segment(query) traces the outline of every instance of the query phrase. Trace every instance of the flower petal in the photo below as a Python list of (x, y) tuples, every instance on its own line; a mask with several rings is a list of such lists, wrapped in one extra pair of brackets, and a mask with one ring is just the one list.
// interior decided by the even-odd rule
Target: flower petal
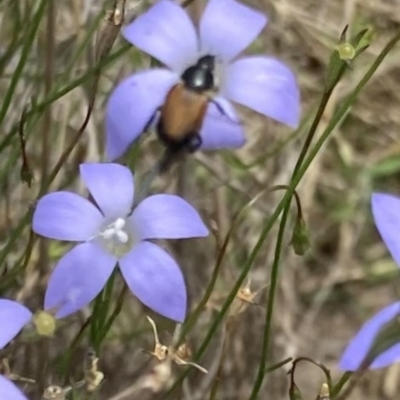
[(56, 317), (61, 318), (71, 314), (81, 309), (91, 302), (101, 291), (109, 278), (115, 267), (117, 259), (95, 244), (88, 242), (76, 246), (63, 256), (55, 268), (49, 280), (47, 289), (45, 295), (45, 310), (57, 309)]
[(183, 72), (183, 68), (195, 58), (198, 50), (197, 35), (193, 24), (185, 10), (176, 3), (171, 1), (160, 1), (153, 6), (149, 10), (138, 17), (130, 24), (125, 27), (122, 31), (123, 36), (132, 44), (155, 58), (163, 63), (171, 69), (177, 72)]
[(32, 312), (22, 305), (17, 302), (6, 299), (0, 299), (0, 327), (1, 325), (0, 334), (0, 349), (6, 346), (23, 328), (32, 318)]
[(225, 116), (223, 115), (216, 105), (212, 103), (209, 104), (200, 134), (202, 139), (202, 143), (201, 148), (204, 150), (217, 150), (227, 148), (241, 148), (245, 143), (243, 127), (236, 114), (235, 110), (229, 102), (221, 98), (218, 98), (214, 100), (223, 108)]
[(119, 262), (120, 268), (126, 282), (131, 290), (138, 299), (148, 307), (162, 315), (173, 320), (180, 322), (184, 320), (186, 313), (187, 300), (185, 283), (179, 267), (175, 261), (168, 253), (158, 246), (149, 242), (141, 242), (130, 252), (123, 257)]
[(400, 198), (392, 195), (380, 193), (374, 193), (371, 198), (372, 212), (376, 226), (392, 257), (396, 263), (399, 268), (400, 266), (400, 237), (399, 233), (400, 229)]
[(201, 49), (202, 53), (215, 55), (226, 61), (230, 61), (234, 58), (253, 42), (265, 26), (267, 22), (266, 16), (260, 12), (234, 0), (209, 0), (200, 22), (200, 35)]
[(369, 369), (377, 369), (387, 367), (391, 365), (400, 361), (400, 344), (399, 342), (382, 353), (377, 357), (375, 359), (370, 366)]
[(59, 191), (46, 195), (40, 199), (36, 207), (33, 217), (32, 228), (35, 233), (49, 238), (68, 241), (85, 241), (90, 239), (98, 230), (102, 223), (104, 218), (99, 210), (88, 200), (74, 193), (63, 191)]
[(105, 217), (110, 218), (124, 217), (130, 214), (133, 203), (134, 193), (134, 182), (132, 173), (128, 168), (118, 164), (106, 163), (85, 163), (80, 165), (80, 174), (86, 186), (92, 195), (97, 204), (105, 216)]
[[(349, 344), (341, 358), (339, 366), (342, 370), (350, 371), (354, 371), (358, 369), (371, 349), (371, 347), (376, 337), (385, 324), (389, 322), (400, 313), (400, 302), (397, 302), (390, 305), (379, 312), (372, 318), (363, 325), (361, 329)], [(377, 357), (371, 367), (378, 368), (389, 365), (393, 362), (393, 358), (387, 357), (394, 354), (390, 351), (394, 347), (392, 347)], [(400, 353), (396, 355), (399, 358)]]
[(188, 202), (178, 196), (166, 194), (160, 194), (151, 196), (142, 201), (135, 209), (129, 219), (133, 226), (134, 232), (139, 236), (140, 240), (151, 239), (175, 239), (207, 236), (209, 232), (198, 213)]
[(27, 398), (17, 386), (5, 377), (1, 375), (0, 376), (0, 400), (28, 400)]
[(225, 79), (221, 88), (221, 94), (228, 99), (248, 107), (266, 116), (293, 127), (297, 127), (300, 116), (300, 98), (299, 89), (295, 77), (289, 68), (284, 64), (279, 61), (269, 57), (256, 56), (244, 58), (236, 61), (227, 68)]
[(133, 141), (135, 141), (144, 130), (155, 114), (158, 108), (162, 105), (169, 90), (178, 82), (179, 78), (177, 75), (165, 69), (150, 69), (136, 74), (126, 79), (119, 84), (112, 93), (108, 101), (106, 111), (106, 152), (108, 160), (114, 160), (122, 155)]

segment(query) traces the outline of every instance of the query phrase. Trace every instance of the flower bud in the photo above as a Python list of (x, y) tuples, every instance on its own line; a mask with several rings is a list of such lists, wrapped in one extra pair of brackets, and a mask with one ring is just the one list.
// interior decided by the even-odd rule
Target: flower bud
[(53, 385), (46, 388), (43, 394), (43, 400), (65, 400), (66, 396), (65, 392), (62, 387), (57, 386)]
[(290, 400), (303, 400), (303, 397), (299, 389), (294, 382), (293, 382), (290, 387), (289, 392), (289, 396)]
[(295, 224), (292, 237), (291, 244), (292, 245), (296, 255), (304, 255), (309, 248), (310, 248), (310, 244), (308, 235), (308, 231), (305, 222), (303, 218), (297, 218)]
[(56, 329), (56, 321), (53, 315), (45, 311), (38, 311), (33, 317), (33, 322), (39, 335), (44, 336), (51, 337), (53, 336)]
[(330, 398), (329, 387), (327, 383), (323, 383), (321, 387), (320, 392), (316, 400), (330, 400)]
[(341, 43), (336, 48), (339, 55), (339, 57), (341, 60), (348, 61), (352, 60), (355, 57), (356, 53), (356, 49), (349, 43)]

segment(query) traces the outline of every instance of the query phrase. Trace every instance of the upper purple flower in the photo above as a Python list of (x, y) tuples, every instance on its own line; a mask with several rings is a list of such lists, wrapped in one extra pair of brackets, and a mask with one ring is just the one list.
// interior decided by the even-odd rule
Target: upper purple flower
[(295, 77), (288, 67), (274, 58), (263, 56), (255, 56), (234, 60), (238, 55), (255, 40), (267, 23), (267, 16), (234, 0), (209, 0), (201, 19), (198, 32), (184, 9), (174, 2), (167, 0), (161, 0), (123, 29), (123, 35), (132, 44), (163, 63), (168, 69), (162, 68), (152, 69), (140, 72), (126, 79), (117, 86), (109, 100), (106, 112), (106, 150), (108, 159), (115, 159), (124, 153), (127, 148), (143, 131), (157, 110), (163, 103), (170, 89), (180, 81), (182, 75), (186, 69), (196, 64), (200, 57), (207, 55), (215, 57), (216, 66), (215, 79), (217, 83), (218, 94), (214, 99), (230, 118), (223, 118), (215, 104), (209, 103), (201, 131), (203, 149), (237, 148), (242, 146), (245, 140), (241, 124), (232, 121), (240, 121), (230, 101), (241, 104), (269, 117), (293, 127), (298, 126), (300, 111), (300, 97)]
[[(25, 306), (13, 301), (5, 299), (0, 299), (0, 350), (4, 348), (22, 329), (25, 325), (29, 323), (32, 318), (32, 313)], [(9, 380), (0, 374), (0, 400), (27, 400), (26, 396)]]
[[(349, 371), (357, 370), (368, 355), (371, 349), (382, 330), (389, 323), (400, 316), (400, 302), (395, 302), (377, 313), (376, 315), (364, 324), (359, 332), (352, 340), (343, 354), (339, 365), (341, 369)], [(383, 240), (396, 263), (400, 268), (400, 198), (388, 194), (374, 193), (371, 200), (372, 210), (375, 224)], [(370, 369), (383, 368), (400, 361), (400, 335), (399, 340), (395, 341), (385, 349), (374, 359), (370, 365)]]
[(177, 321), (183, 321), (186, 313), (186, 289), (182, 274), (178, 266), (171, 256), (159, 246), (148, 241), (150, 239), (175, 239), (208, 236), (208, 230), (193, 207), (180, 197), (166, 194), (154, 195), (145, 199), (132, 210), (134, 199), (134, 187), (133, 176), (128, 168), (115, 164), (100, 164), (95, 163), (80, 165), (81, 177), (97, 205), (74, 193), (62, 191), (49, 194), (40, 199), (35, 210), (32, 227), (35, 232), (49, 238), (68, 241), (82, 242), (65, 254), (56, 267), (49, 281), (45, 296), (45, 310), (57, 309), (56, 316), (61, 317), (68, 315), (82, 308), (95, 298), (103, 288), (118, 262), (122, 274), (131, 291), (146, 305), (160, 314)]

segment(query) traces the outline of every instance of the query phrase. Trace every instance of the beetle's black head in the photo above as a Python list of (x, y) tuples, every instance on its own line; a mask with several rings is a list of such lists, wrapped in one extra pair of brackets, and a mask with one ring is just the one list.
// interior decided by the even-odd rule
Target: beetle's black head
[(206, 91), (214, 88), (214, 79), (215, 57), (213, 56), (208, 55), (201, 57), (195, 65), (191, 66), (184, 71), (181, 78), (185, 86), (189, 89), (196, 91)]

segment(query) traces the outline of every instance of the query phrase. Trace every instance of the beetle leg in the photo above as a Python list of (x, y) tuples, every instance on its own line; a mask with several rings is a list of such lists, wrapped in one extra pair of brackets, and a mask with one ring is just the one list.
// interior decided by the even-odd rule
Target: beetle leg
[(197, 133), (195, 135), (191, 136), (187, 144), (187, 150), (189, 153), (193, 153), (197, 151), (201, 146), (202, 144), (202, 140), (201, 136)]

